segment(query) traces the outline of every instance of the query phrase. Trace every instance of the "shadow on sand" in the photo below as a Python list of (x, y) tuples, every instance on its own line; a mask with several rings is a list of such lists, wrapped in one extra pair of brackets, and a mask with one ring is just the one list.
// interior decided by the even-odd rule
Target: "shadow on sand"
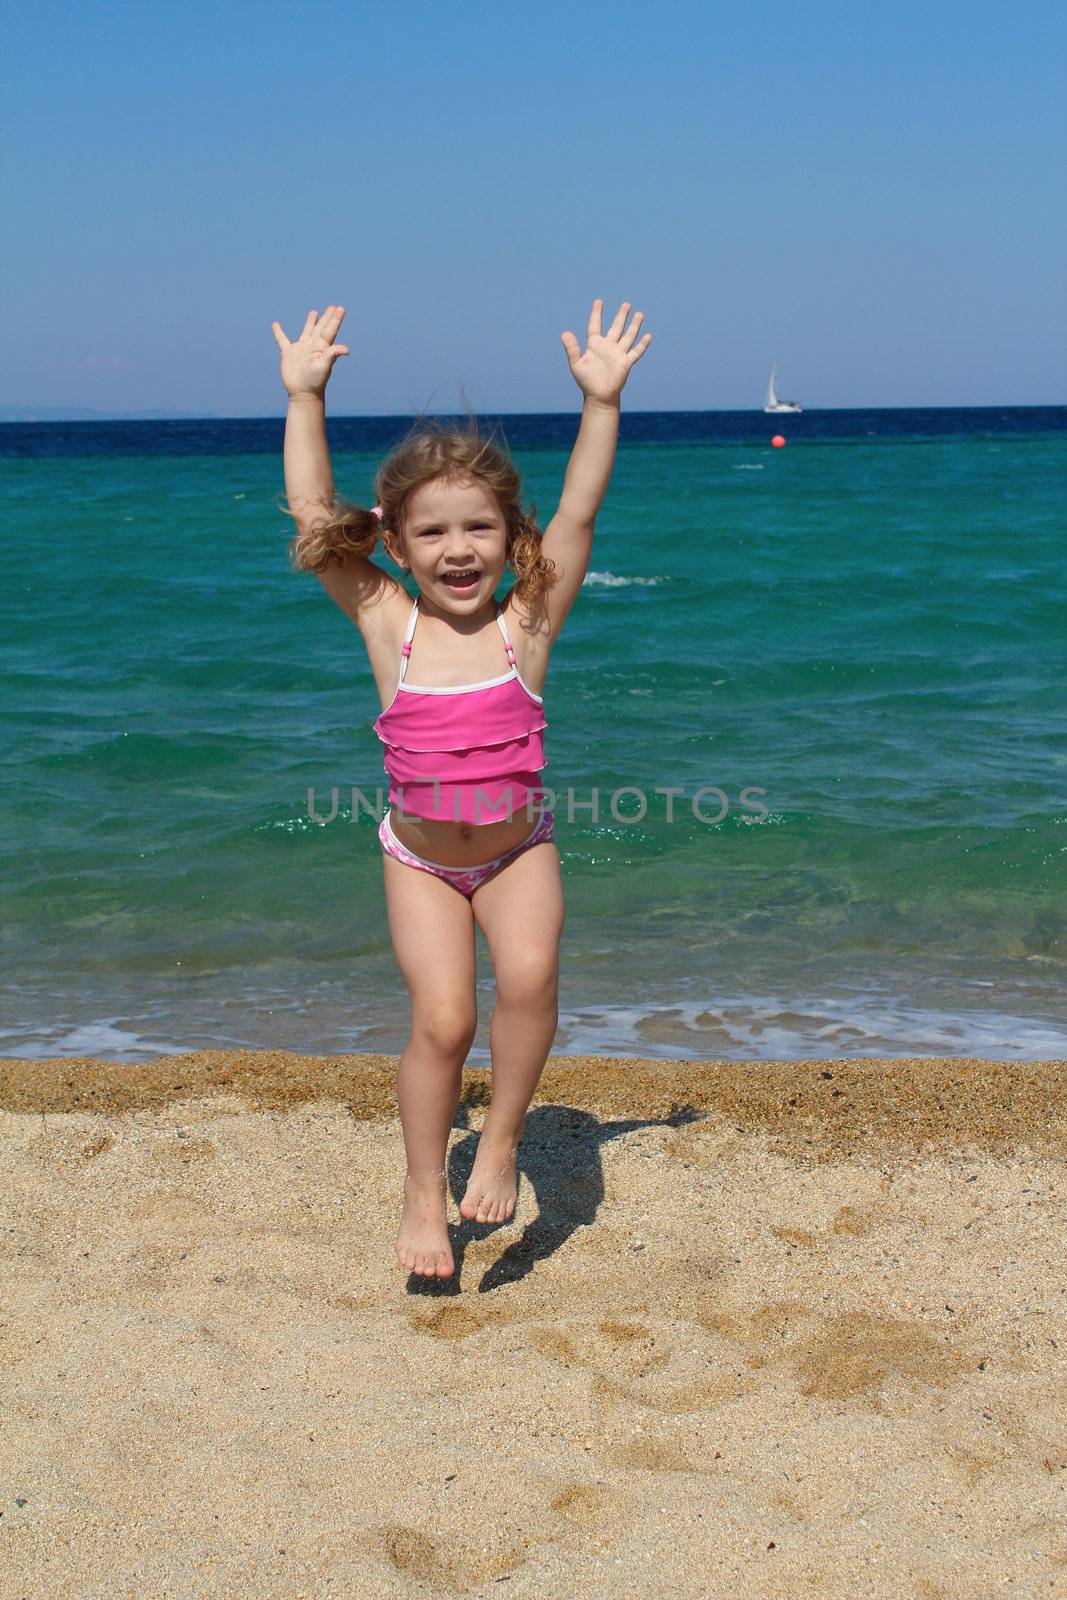
[[(532, 1186), (540, 1213), (489, 1267), (477, 1287), (482, 1294), (525, 1277), (577, 1229), (592, 1224), (605, 1193), (601, 1150), (609, 1141), (644, 1127), (679, 1127), (707, 1116), (686, 1105), (661, 1118), (628, 1118), (604, 1123), (590, 1112), (552, 1104), (533, 1106), (527, 1115), (518, 1155), (518, 1211), (524, 1182)], [(514, 1216), (505, 1223), (479, 1223), (462, 1217), (459, 1225), (448, 1225), (456, 1269), (448, 1279), (410, 1273), (406, 1292), (440, 1297), (459, 1294), (466, 1245), (496, 1228), (514, 1227)], [(458, 1208), (473, 1166), (480, 1134), (470, 1127), (470, 1105), (461, 1100), (453, 1126), (465, 1130), (465, 1136), (449, 1148), (447, 1184)]]

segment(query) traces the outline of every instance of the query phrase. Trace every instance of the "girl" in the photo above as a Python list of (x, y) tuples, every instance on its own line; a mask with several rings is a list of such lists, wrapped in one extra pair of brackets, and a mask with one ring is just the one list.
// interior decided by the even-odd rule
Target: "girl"
[[(313, 572), (362, 634), (383, 708), (374, 725), (383, 743), (391, 806), (379, 829), (390, 934), (412, 1005), (411, 1037), (400, 1059), (397, 1085), (407, 1164), (396, 1256), (403, 1268), (425, 1276), (450, 1277), (455, 1267), (447, 1230), (445, 1159), (465, 1062), (477, 1028), (475, 922), (488, 942), (498, 993), (490, 1031), (492, 1087), (473, 1169), (459, 1208), (463, 1217), (485, 1223), (506, 1221), (516, 1205), (516, 1158), (526, 1116), (556, 1031), (559, 942), (564, 903), (552, 811), (533, 813), (544, 759), (544, 690), (549, 654), (587, 573), (596, 518), (614, 465), (622, 387), (652, 339), (625, 301), (606, 334), (601, 331), (602, 298), (590, 312), (585, 352), (571, 331), (560, 334), (571, 372), (584, 396), (581, 423), (556, 513), (543, 533), (522, 504), (521, 479), (505, 451), (480, 435), (472, 418), (466, 431), (420, 422), (377, 470), (375, 507), (367, 510), (335, 496), (325, 432), (324, 395), (335, 360), (350, 351), (336, 340), (345, 310), (331, 304), (320, 321), (312, 309), (296, 343), (273, 322), (289, 402), (284, 443), (285, 491), (297, 531), (290, 548), (294, 568)], [(417, 587), (414, 604), (401, 582), (369, 559), (379, 534), (388, 554)], [(507, 567), (518, 579), (501, 603), (493, 598)]]

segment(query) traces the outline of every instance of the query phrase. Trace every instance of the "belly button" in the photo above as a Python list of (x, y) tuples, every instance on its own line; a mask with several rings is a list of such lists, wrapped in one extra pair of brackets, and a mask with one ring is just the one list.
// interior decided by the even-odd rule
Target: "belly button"
[(471, 828), (469, 824), (462, 824), (461, 829), (461, 836), (465, 838), (469, 838), (471, 834)]

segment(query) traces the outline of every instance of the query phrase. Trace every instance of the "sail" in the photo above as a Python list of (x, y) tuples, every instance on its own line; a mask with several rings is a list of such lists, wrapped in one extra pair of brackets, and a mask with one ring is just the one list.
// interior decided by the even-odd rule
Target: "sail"
[(776, 379), (777, 369), (776, 364), (772, 369), (767, 391), (765, 402), (765, 406), (777, 406), (779, 403), (776, 386)]

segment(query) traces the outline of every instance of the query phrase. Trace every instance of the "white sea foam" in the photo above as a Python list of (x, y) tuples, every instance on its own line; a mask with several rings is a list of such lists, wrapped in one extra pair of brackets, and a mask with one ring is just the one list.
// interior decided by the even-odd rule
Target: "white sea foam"
[(624, 576), (601, 572), (588, 572), (584, 580), (584, 585), (609, 587), (639, 585), (654, 585), (666, 580), (661, 577), (648, 577)]
[(707, 1003), (593, 1007), (561, 1013), (553, 1053), (611, 1055), (665, 1059), (778, 1060), (918, 1056), (974, 1056), (997, 1060), (1059, 1059), (1067, 1053), (1067, 1027), (1052, 1019), (990, 1010), (936, 1009), (897, 1002), (887, 996), (832, 998), (767, 996), (710, 997)]
[(88, 1057), (123, 1061), (132, 1063), (162, 1055), (183, 1053), (208, 1046), (203, 1044), (175, 1043), (158, 1038), (148, 1038), (127, 1028), (115, 1026), (116, 1018), (103, 1018), (78, 1025), (0, 1030), (0, 1053), (8, 1051), (21, 1058), (39, 1059), (44, 1058)]

